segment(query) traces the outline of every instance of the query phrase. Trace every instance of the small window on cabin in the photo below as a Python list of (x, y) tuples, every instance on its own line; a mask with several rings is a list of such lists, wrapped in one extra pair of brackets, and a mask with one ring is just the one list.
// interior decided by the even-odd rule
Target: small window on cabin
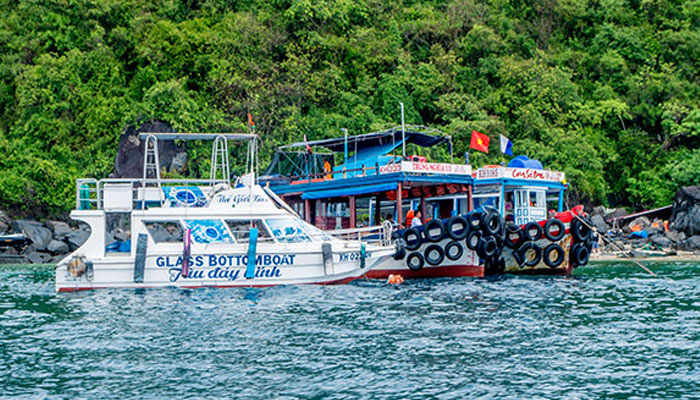
[(183, 243), (183, 235), (184, 231), (179, 221), (145, 221), (144, 224), (151, 238), (157, 243)]
[(530, 207), (540, 208), (544, 208), (545, 206), (545, 201), (544, 192), (542, 191), (529, 191), (530, 204), (529, 202)]
[(249, 239), (250, 229), (252, 227), (258, 228), (258, 241), (272, 241), (272, 237), (267, 229), (261, 220), (225, 220), (236, 242), (241, 243), (248, 243)]
[(216, 219), (211, 220), (185, 220), (185, 225), (190, 230), (192, 241), (196, 243), (230, 243), (234, 241), (226, 229), (223, 221)]
[(301, 225), (291, 218), (274, 218), (272, 219), (267, 219), (266, 222), (275, 237), (279, 242), (288, 243), (310, 242), (312, 240), (302, 227)]

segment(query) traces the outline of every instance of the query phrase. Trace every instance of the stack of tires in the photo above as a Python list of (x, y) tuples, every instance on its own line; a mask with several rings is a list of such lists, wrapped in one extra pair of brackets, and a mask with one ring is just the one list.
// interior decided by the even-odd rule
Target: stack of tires
[[(506, 246), (513, 249), (513, 257), (520, 269), (533, 268), (542, 262), (548, 267), (553, 269), (560, 267), (565, 260), (565, 251), (559, 243), (565, 235), (565, 226), (563, 222), (555, 218), (546, 221), (543, 226), (536, 222), (530, 222), (523, 227), (516, 225), (509, 225), (506, 229)], [(537, 242), (544, 238), (548, 240), (548, 243)]]
[(588, 216), (583, 217), (576, 217), (571, 221), (570, 230), (572, 236), (573, 242), (570, 252), (570, 263), (575, 268), (586, 265), (589, 260), (592, 248), (593, 240), (592, 229), (591, 231), (592, 222)]
[(485, 274), (489, 275), (499, 273), (505, 272), (505, 260), (502, 254), (505, 240), (505, 224), (500, 214), (494, 209), (487, 209), (483, 211), (477, 211), (467, 214), (467, 218), (470, 231), (466, 239), (468, 248), (475, 251), (480, 259), (484, 260)]
[(454, 261), (458, 260), (464, 255), (464, 246), (461, 242), (466, 236), (469, 230), (465, 219), (459, 215), (446, 220), (434, 219), (421, 226), (409, 228), (398, 232), (407, 252), (406, 263), (411, 270), (417, 271), (426, 266), (440, 266), (446, 259)]

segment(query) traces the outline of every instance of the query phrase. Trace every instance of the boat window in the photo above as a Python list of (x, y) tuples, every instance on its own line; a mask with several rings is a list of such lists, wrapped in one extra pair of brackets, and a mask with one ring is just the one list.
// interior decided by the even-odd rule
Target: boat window
[(301, 221), (291, 218), (275, 218), (264, 220), (277, 240), (284, 243), (310, 242), (311, 240), (309, 236), (302, 227)]
[(147, 230), (152, 239), (157, 243), (183, 243), (183, 229), (179, 221), (144, 221)]
[(545, 196), (543, 191), (529, 191), (530, 203), (528, 204), (532, 207), (540, 208), (544, 208), (545, 206)]
[(250, 228), (253, 227), (258, 228), (258, 241), (272, 241), (272, 237), (266, 227), (262, 222), (262, 220), (225, 220), (236, 242), (241, 243), (248, 243), (249, 239)]
[(224, 224), (221, 220), (185, 220), (186, 228), (190, 229), (192, 241), (196, 243), (228, 243), (233, 242), (233, 239), (227, 230)]
[(294, 218), (296, 222), (302, 226), (305, 230), (312, 238), (321, 240), (326, 241), (337, 240), (337, 239), (320, 229), (302, 220)]

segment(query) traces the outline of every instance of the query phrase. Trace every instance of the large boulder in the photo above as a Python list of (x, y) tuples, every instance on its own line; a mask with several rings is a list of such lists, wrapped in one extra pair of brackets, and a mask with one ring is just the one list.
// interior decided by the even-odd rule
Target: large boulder
[(684, 232), (687, 236), (691, 236), (700, 234), (700, 186), (690, 186), (679, 189), (674, 198), (672, 213), (669, 222), (669, 228), (677, 231)]
[(12, 229), (13, 225), (13, 221), (12, 220), (4, 211), (0, 210), (0, 233), (9, 233)]
[(90, 233), (88, 230), (81, 229), (73, 231), (66, 236), (66, 241), (69, 246), (71, 251), (75, 250), (83, 244), (87, 240), (90, 235)]
[(671, 248), (671, 247), (673, 243), (669, 238), (662, 236), (656, 236), (651, 239), (651, 243), (655, 245), (659, 246), (663, 248)]
[(604, 233), (608, 231), (609, 229), (608, 225), (605, 222), (604, 218), (600, 215), (593, 215), (591, 219), (593, 225), (597, 228), (598, 232)]
[(64, 222), (60, 221), (46, 221), (46, 225), (52, 230), (54, 239), (61, 240), (73, 231), (68, 224)]
[(634, 226), (639, 226), (642, 230), (646, 229), (651, 225), (651, 221), (646, 217), (644, 216), (640, 216), (631, 221), (627, 226), (627, 228), (631, 231), (632, 231)]
[[(114, 172), (111, 177), (122, 178), (139, 178), (143, 177), (143, 168), (144, 146), (145, 140), (141, 140), (138, 135), (143, 132), (160, 133), (171, 133), (176, 131), (172, 127), (165, 123), (158, 121), (141, 124), (140, 128), (132, 127), (128, 127), (120, 137), (118, 151), (115, 159)], [(159, 140), (158, 144), (159, 162), (161, 166), (171, 167), (173, 159), (180, 150), (178, 148), (173, 141), (167, 141)]]
[(611, 219), (626, 216), (628, 215), (627, 211), (623, 208), (619, 208), (612, 210), (612, 212), (611, 212), (605, 216), (606, 218), (607, 219)]
[(68, 244), (62, 241), (56, 240), (52, 240), (47, 247), (48, 251), (54, 254), (64, 254), (69, 252), (70, 250)]
[(700, 235), (695, 235), (686, 239), (683, 243), (683, 248), (686, 250), (691, 251), (696, 250), (700, 250)]
[(33, 243), (35, 248), (40, 251), (46, 250), (48, 245), (52, 239), (52, 232), (46, 228), (39, 222), (31, 220), (20, 220), (15, 222), (19, 228)]

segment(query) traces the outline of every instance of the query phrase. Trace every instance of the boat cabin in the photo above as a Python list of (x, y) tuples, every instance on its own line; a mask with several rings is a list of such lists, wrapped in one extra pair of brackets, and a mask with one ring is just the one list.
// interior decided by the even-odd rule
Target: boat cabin
[(307, 221), (324, 230), (352, 229), (361, 227), (379, 225), (388, 220), (399, 226), (410, 225), (411, 214), (416, 210), (421, 210), (424, 222), (433, 218), (446, 218), (470, 210), (472, 175), (471, 166), (463, 164), (431, 162), (428, 158), (436, 146), (447, 145), (440, 151), (444, 158), (451, 158), (452, 138), (437, 130), (416, 126), (406, 126), (373, 133), (324, 140), (299, 142), (280, 147), (267, 170), (259, 180), (260, 184), (269, 187)]
[(559, 212), (563, 211), (564, 191), (568, 188), (564, 172), (545, 170), (539, 161), (529, 159), (525, 156), (517, 156), (509, 162), (507, 166), (493, 165), (480, 168), (474, 172), (473, 203), (475, 209), (486, 206), (494, 207), (505, 217), (507, 222), (523, 225), (531, 221), (539, 221), (547, 219), (553, 211)]

